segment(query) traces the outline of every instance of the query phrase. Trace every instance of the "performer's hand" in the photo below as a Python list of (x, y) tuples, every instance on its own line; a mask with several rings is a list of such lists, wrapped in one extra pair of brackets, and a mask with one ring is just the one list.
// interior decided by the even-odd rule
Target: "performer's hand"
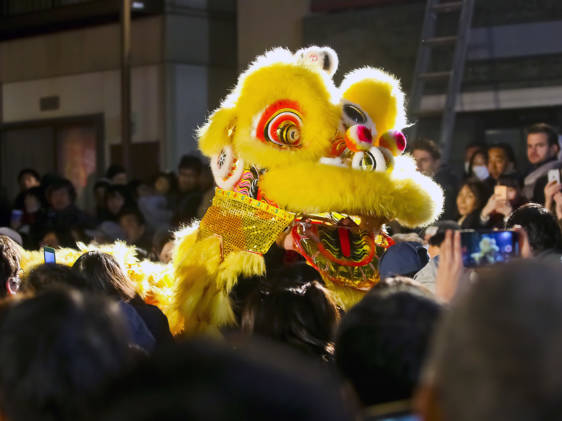
[(451, 300), (455, 293), (464, 268), (462, 260), (461, 237), (460, 231), (456, 231), (446, 230), (445, 239), (442, 243), (436, 280), (436, 297), (441, 300), (447, 302)]

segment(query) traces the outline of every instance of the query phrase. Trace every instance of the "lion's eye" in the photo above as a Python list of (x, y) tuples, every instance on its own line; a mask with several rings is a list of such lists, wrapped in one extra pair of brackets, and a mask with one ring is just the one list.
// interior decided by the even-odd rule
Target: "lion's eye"
[(302, 146), (301, 139), (302, 116), (300, 112), (298, 103), (288, 100), (281, 100), (271, 105), (263, 112), (256, 129), (256, 137), (266, 143), (272, 143), (281, 148), (297, 148)]
[(384, 148), (373, 147), (366, 151), (362, 151), (354, 154), (352, 161), (352, 168), (362, 170), (368, 171), (383, 172), (393, 167), (393, 161), (391, 153), (384, 150)]
[(347, 103), (343, 105), (343, 111), (347, 118), (348, 118), (352, 121), (357, 124), (364, 124), (367, 122), (367, 118), (364, 112), (358, 107), (352, 104)]

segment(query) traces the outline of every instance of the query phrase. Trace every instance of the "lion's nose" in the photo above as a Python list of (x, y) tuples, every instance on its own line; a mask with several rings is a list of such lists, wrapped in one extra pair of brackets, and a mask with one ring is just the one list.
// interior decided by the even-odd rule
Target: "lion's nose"
[(363, 125), (355, 125), (348, 128), (346, 132), (345, 139), (346, 144), (348, 149), (354, 152), (369, 150), (372, 145), (372, 132), (367, 126)]

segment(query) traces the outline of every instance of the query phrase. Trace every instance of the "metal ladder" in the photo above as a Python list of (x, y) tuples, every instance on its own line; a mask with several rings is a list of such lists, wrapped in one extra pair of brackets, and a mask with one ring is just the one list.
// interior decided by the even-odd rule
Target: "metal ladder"
[[(457, 1), (445, 0), (428, 0), (426, 6), (420, 44), (417, 57), (409, 105), (409, 112), (411, 116), (419, 118), (422, 99), (426, 81), (431, 81), (448, 79), (445, 106), (442, 113), (440, 143), (443, 161), (447, 162), (450, 156), (452, 144), (452, 135), (454, 127), (456, 114), (455, 109), (457, 99), (461, 87), (474, 5), (474, 0), (461, 0)], [(431, 51), (435, 48), (441, 48), (454, 45), (453, 61), (451, 70), (445, 71), (430, 71), (431, 61)], [(460, 11), (457, 34), (450, 36), (435, 36), (437, 19), (439, 15), (446, 13), (454, 13)], [(414, 141), (417, 136), (417, 124), (410, 129), (410, 136)]]

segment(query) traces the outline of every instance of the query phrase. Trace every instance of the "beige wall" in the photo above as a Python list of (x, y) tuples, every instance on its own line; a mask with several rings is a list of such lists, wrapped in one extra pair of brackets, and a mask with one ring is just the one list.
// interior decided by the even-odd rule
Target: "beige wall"
[(302, 18), (309, 13), (310, 5), (310, 0), (238, 0), (237, 5), (238, 40), (238, 68), (243, 70), (254, 57), (273, 47), (282, 46), (294, 50), (302, 47)]
[[(3, 110), (3, 122), (7, 123), (95, 114), (103, 114), (106, 152), (107, 158), (110, 145), (120, 142), (120, 71), (114, 70), (27, 81), (2, 84)], [(162, 136), (161, 100), (160, 65), (136, 67), (132, 69), (132, 117), (134, 130), (132, 134), (132, 142), (144, 142), (160, 140)], [(52, 111), (40, 111), (39, 106), (40, 97), (57, 96), (61, 99), (59, 109)]]
[[(116, 69), (120, 68), (120, 33), (118, 23), (59, 32), (51, 34), (11, 40), (0, 43), (0, 82), (6, 83), (16, 81), (48, 78), (58, 76)], [(132, 48), (132, 66), (160, 63), (162, 59), (162, 17), (152, 17), (133, 21), (131, 42)]]

